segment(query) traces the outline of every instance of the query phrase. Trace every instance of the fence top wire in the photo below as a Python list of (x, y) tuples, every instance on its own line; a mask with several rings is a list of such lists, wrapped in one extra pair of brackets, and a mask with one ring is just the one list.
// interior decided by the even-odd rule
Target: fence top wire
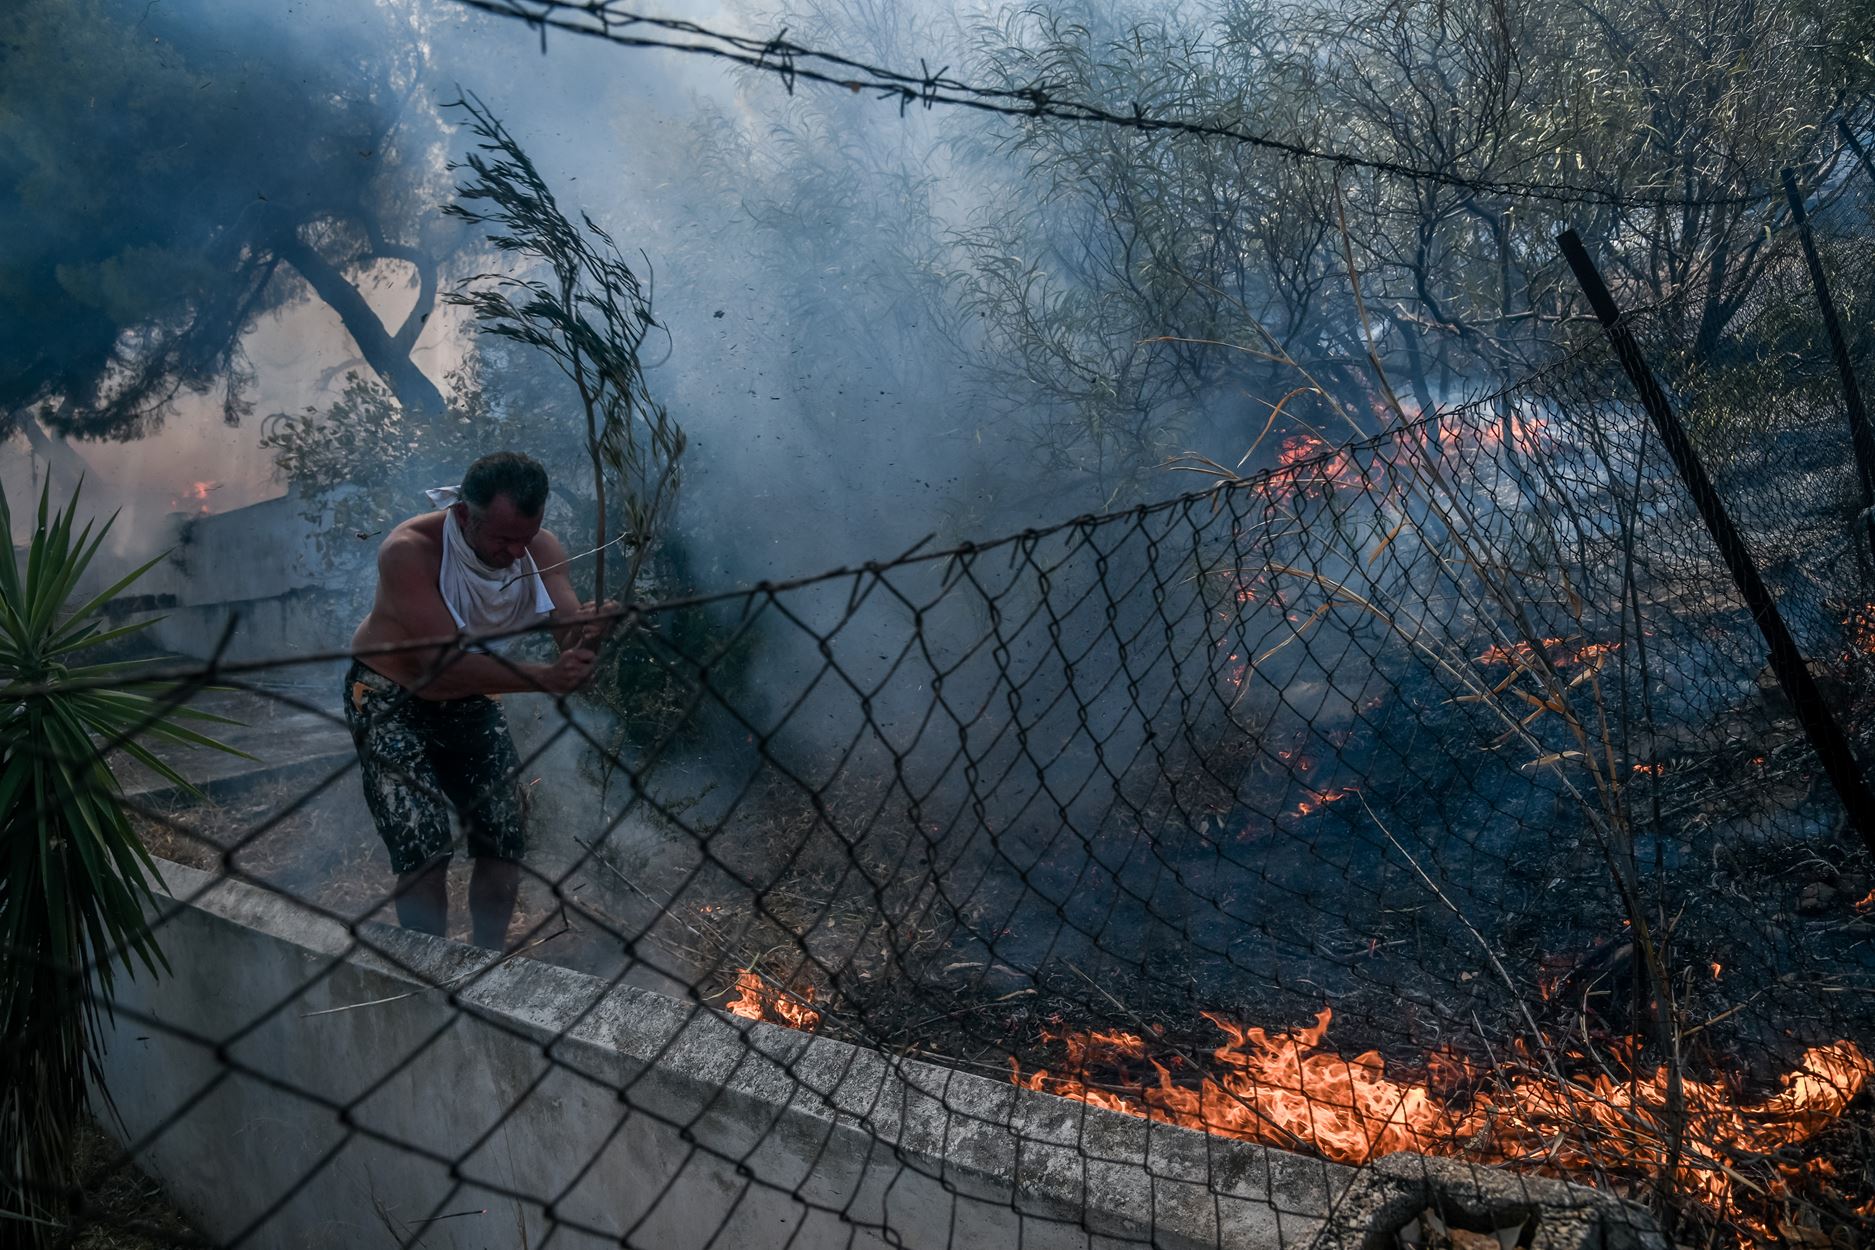
[[(1125, 113), (1098, 103), (1060, 97), (1044, 82), (1021, 87), (989, 87), (949, 77), (944, 68), (932, 73), (922, 60), (919, 74), (874, 64), (788, 40), (785, 29), (769, 39), (726, 33), (696, 22), (642, 13), (616, 0), (456, 0), (467, 7), (520, 21), (540, 32), (544, 52), (547, 29), (555, 29), (629, 48), (659, 49), (723, 60), (778, 76), (790, 94), (797, 79), (875, 94), (875, 98), (898, 102), (901, 113), (910, 106), (956, 105), (994, 114), (1110, 125), (1144, 132), (1177, 134), (1242, 143), (1294, 159), (1516, 199), (1628, 210), (1747, 207), (1776, 202), (1783, 192), (1777, 188), (1750, 189), (1735, 195), (1707, 197), (1623, 194), (1563, 183), (1474, 176), (1350, 152), (1319, 148), (1250, 130), (1232, 121), (1202, 121), (1154, 114), (1134, 101)], [(1833, 162), (1834, 155), (1814, 163), (1819, 168)]]

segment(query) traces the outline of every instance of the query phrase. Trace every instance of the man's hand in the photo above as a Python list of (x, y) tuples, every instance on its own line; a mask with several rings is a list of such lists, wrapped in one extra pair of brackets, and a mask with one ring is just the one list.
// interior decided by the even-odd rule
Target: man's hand
[(558, 695), (568, 694), (577, 690), (589, 681), (593, 673), (596, 653), (582, 646), (572, 648), (562, 653), (553, 664), (542, 669), (540, 675), (540, 686), (543, 691)]
[(614, 600), (607, 600), (603, 607), (595, 608), (591, 600), (582, 604), (579, 615), (584, 619), (603, 614), (603, 619), (596, 620), (586, 619), (581, 626), (575, 646), (596, 649), (612, 631), (618, 622), (619, 604)]

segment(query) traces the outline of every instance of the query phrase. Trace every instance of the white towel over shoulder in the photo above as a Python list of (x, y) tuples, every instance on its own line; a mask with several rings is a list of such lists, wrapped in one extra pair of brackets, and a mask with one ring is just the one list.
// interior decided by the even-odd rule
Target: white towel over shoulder
[[(505, 569), (490, 568), (476, 556), (452, 511), (446, 511), (443, 528), (443, 546), (438, 585), (442, 598), (459, 628), (470, 633), (499, 632), (529, 626), (551, 612), (555, 606), (530, 552)], [(459, 497), (459, 487), (439, 487), (424, 492), (434, 505), (447, 510)]]

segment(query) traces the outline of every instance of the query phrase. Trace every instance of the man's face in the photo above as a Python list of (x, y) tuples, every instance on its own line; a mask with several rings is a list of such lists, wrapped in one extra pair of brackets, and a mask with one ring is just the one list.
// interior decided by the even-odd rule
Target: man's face
[(529, 544), (541, 528), (542, 515), (529, 515), (519, 511), (507, 494), (497, 494), (486, 507), (478, 509), (466, 502), (456, 505), (464, 510), (459, 518), (465, 536), (478, 559), (490, 568), (507, 568), (526, 554)]

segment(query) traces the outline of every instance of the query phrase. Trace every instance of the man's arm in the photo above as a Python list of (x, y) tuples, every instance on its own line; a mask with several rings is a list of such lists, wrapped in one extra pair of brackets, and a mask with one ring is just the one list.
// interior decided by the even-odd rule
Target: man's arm
[(554, 637), (562, 653), (572, 648), (593, 646), (610, 629), (611, 621), (588, 623), (595, 609), (579, 600), (571, 579), (564, 546), (552, 532), (542, 529), (528, 547), (539, 569), (542, 582), (554, 604)]
[[(543, 691), (565, 693), (577, 688), (591, 671), (592, 653), (582, 649), (567, 650), (554, 665), (541, 665), (465, 651), (451, 647), (412, 647), (374, 657), (373, 661), (421, 699), (436, 701), (480, 694)], [(420, 639), (461, 636), (436, 585), (436, 562), (420, 543), (405, 536), (395, 536), (381, 545), (378, 560), (380, 606), (399, 623), (406, 637)]]

